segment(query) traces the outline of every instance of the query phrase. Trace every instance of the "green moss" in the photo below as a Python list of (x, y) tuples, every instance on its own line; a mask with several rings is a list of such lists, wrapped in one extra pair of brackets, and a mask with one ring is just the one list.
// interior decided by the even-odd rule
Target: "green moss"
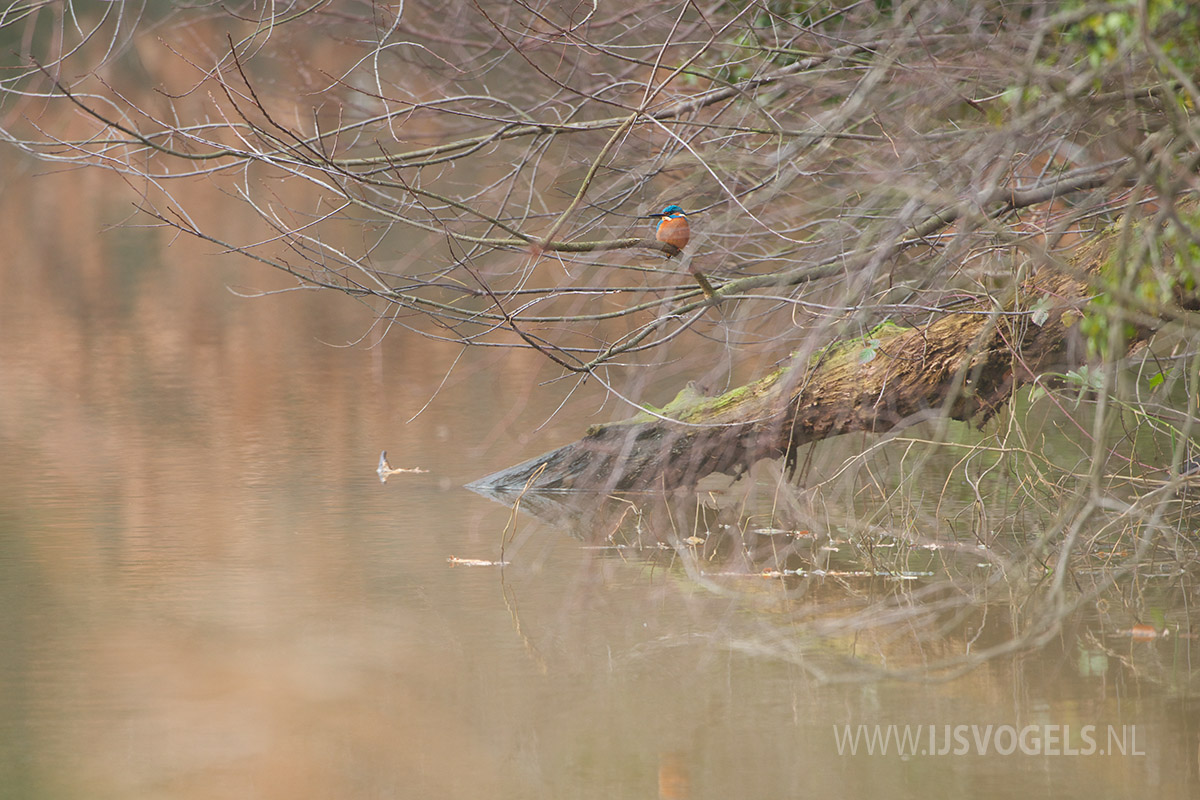
[[(773, 384), (784, 370), (780, 369), (748, 384), (734, 388), (719, 395), (710, 397), (702, 394), (690, 383), (676, 395), (674, 399), (661, 408), (647, 407), (662, 417), (686, 421), (697, 418), (710, 418), (729, 408), (739, 405), (759, 392), (762, 388)], [(639, 423), (650, 422), (658, 418), (651, 413), (642, 412), (623, 422), (630, 423)]]
[(899, 326), (889, 321), (885, 321), (874, 326), (862, 336), (834, 342), (816, 351), (809, 360), (809, 369), (822, 365), (836, 364), (839, 360), (860, 363), (866, 363), (873, 359), (875, 353), (883, 342), (906, 332), (910, 329)]
[[(646, 410), (624, 420), (590, 426), (586, 435), (594, 436), (609, 428), (651, 423), (662, 418), (681, 421), (710, 420), (757, 397), (768, 394), (788, 371), (798, 366), (792, 361), (749, 383), (712, 397), (701, 394), (691, 383), (684, 387), (672, 400), (662, 407), (646, 405)], [(819, 365), (830, 366), (837, 358), (865, 364), (864, 352), (873, 352), (885, 341), (911, 330), (889, 322), (884, 322), (875, 326), (862, 336), (832, 343), (813, 354), (807, 363), (810, 369)]]

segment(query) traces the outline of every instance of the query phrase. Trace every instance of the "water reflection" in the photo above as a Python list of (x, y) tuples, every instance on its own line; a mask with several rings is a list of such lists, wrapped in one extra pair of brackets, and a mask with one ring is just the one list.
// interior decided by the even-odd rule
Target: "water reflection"
[[(555, 411), (561, 401), (543, 359), (520, 353), (469, 352), (438, 391), (456, 350), (395, 333), (374, 347), (332, 347), (360, 337), (370, 323), (361, 307), (337, 297), (300, 293), (247, 302), (225, 285), (279, 285), (242, 262), (141, 229), (98, 232), (127, 213), (118, 191), (96, 172), (38, 177), (8, 165), (0, 223), (7, 254), (0, 270), (0, 588), (4, 647), (0, 649), (0, 786), (12, 797), (498, 797), (970, 796), (1135, 794), (1152, 784), (1167, 796), (1195, 796), (1199, 717), (1187, 609), (1193, 590), (1181, 579), (1150, 595), (1174, 634), (1143, 640), (1129, 635), (1143, 610), (1111, 597), (1106, 607), (1075, 615), (1037, 650), (1024, 649), (936, 683), (916, 680), (922, 666), (950, 662), (1007, 640), (1028, 618), (977, 551), (923, 548), (919, 537), (866, 551), (827, 520), (784, 519), (738, 493), (580, 504), (574, 499), (518, 511), (460, 489), (461, 484), (577, 437), (581, 420)], [(925, 743), (954, 742), (953, 726), (1049, 726), (1058, 730), (1136, 726), (1136, 755), (894, 755), (844, 755), (833, 731), (845, 726), (921, 726)], [(385, 447), (393, 465), (430, 470), (379, 483), (374, 469)], [(495, 561), (502, 555), (508, 566), (451, 566), (448, 557)], [(911, 680), (839, 682), (882, 670)], [(573, 402), (600, 404), (587, 386)]]

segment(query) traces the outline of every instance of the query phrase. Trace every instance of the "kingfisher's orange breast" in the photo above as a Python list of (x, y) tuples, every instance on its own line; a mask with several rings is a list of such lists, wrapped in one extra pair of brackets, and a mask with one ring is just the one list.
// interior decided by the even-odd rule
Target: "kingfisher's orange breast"
[(670, 244), (680, 249), (684, 249), (690, 238), (690, 229), (686, 217), (681, 216), (663, 217), (659, 223), (656, 232), (657, 240)]

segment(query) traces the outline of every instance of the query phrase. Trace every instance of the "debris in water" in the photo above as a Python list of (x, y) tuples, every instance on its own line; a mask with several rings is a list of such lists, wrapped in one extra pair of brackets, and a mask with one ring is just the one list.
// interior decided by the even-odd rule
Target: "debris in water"
[(467, 558), (459, 558), (455, 556), (449, 556), (446, 561), (453, 566), (470, 566), (474, 567), (507, 566), (510, 562)]
[(748, 573), (736, 571), (728, 571), (705, 573), (712, 576), (733, 577), (760, 577), (769, 579), (787, 577), (822, 577), (845, 578), (884, 578), (900, 581), (914, 581), (936, 575), (931, 571), (918, 571), (856, 570), (835, 570), (792, 568), (781, 569), (768, 567), (756, 573)]
[(797, 530), (768, 527), (750, 529), (750, 532), (762, 536), (789, 536), (793, 538), (814, 538), (814, 534), (808, 530)]
[(417, 468), (392, 468), (388, 462), (386, 450), (382, 451), (376, 471), (382, 484), (386, 482), (391, 475), (403, 473), (427, 473), (428, 470)]
[(1118, 631), (1118, 634), (1128, 636), (1136, 640), (1141, 640), (1146, 641), (1169, 635), (1169, 629), (1164, 628), (1161, 631), (1154, 626), (1149, 624), (1136, 624), (1131, 629)]

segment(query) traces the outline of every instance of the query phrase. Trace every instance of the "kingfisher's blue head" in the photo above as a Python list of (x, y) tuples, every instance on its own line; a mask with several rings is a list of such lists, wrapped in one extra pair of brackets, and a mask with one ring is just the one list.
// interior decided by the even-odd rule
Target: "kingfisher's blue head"
[(667, 206), (660, 212), (660, 216), (665, 217), (685, 216), (684, 210), (678, 205), (673, 204)]

